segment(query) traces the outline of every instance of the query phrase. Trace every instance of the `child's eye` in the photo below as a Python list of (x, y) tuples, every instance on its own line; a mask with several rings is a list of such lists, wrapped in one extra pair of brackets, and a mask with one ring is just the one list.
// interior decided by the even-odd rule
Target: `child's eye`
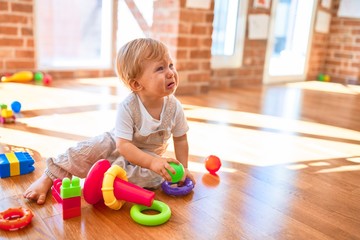
[(173, 69), (174, 68), (174, 64), (171, 63), (169, 66), (170, 69)]
[(157, 68), (156, 71), (161, 71), (165, 68), (162, 66), (161, 66)]

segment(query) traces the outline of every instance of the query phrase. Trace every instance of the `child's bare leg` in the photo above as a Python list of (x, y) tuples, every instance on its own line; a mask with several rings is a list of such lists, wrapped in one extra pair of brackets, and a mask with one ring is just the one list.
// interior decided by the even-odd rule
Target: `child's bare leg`
[(29, 186), (29, 188), (25, 191), (23, 195), (25, 199), (26, 198), (31, 200), (35, 200), (37, 203), (38, 204), (44, 204), (46, 199), (47, 194), (51, 187), (53, 183), (52, 179), (50, 178), (45, 174), (42, 175), (42, 176)]

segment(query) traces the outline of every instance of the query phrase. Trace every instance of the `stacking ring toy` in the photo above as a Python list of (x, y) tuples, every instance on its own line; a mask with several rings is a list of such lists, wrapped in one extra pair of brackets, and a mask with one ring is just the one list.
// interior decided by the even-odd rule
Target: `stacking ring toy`
[(112, 209), (117, 210), (121, 208), (125, 202), (124, 200), (117, 200), (114, 194), (114, 186), (113, 188), (115, 177), (117, 177), (125, 181), (128, 181), (126, 174), (126, 172), (124, 169), (117, 165), (112, 165), (105, 173), (101, 190), (102, 190), (102, 193), (105, 205)]
[[(130, 211), (130, 215), (134, 221), (142, 225), (149, 226), (155, 226), (160, 225), (168, 221), (171, 216), (171, 211), (168, 205), (160, 201), (156, 200), (155, 199), (151, 207), (147, 207), (143, 205), (133, 205)], [(145, 210), (154, 210), (159, 212), (159, 214), (153, 215), (148, 215), (141, 212)]]
[(186, 195), (190, 193), (194, 187), (194, 185), (192, 181), (188, 178), (186, 178), (184, 182), (184, 185), (182, 186), (173, 187), (171, 182), (165, 181), (161, 184), (162, 189), (165, 193), (169, 195), (180, 196)]
[(17, 230), (22, 228), (28, 225), (31, 221), (33, 216), (34, 216), (32, 212), (28, 209), (21, 207), (17, 208), (10, 208), (2, 212), (0, 212), (0, 229), (11, 231)]

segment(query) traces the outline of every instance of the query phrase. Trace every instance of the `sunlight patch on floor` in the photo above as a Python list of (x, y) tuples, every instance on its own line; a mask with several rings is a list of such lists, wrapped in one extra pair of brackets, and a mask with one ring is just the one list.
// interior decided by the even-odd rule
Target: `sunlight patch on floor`
[(32, 149), (40, 153), (41, 157), (57, 156), (57, 155), (66, 151), (70, 147), (75, 145), (79, 141), (68, 140), (61, 138), (54, 137), (41, 134), (30, 133), (28, 132), (3, 128), (1, 129), (0, 142), (1, 144), (5, 144), (19, 146)]
[(317, 173), (326, 173), (341, 172), (358, 171), (360, 170), (360, 165), (348, 165), (346, 166), (342, 166), (331, 168), (323, 169), (316, 172)]
[[(111, 87), (120, 87), (118, 86), (122, 83), (121, 82), (118, 77), (104, 77), (100, 78), (79, 78), (74, 80), (82, 84), (97, 86), (102, 87), (106, 86)], [(74, 81), (73, 79), (72, 81)]]
[(100, 105), (112, 103), (117, 103), (119, 99), (118, 97), (107, 94), (101, 94), (86, 92), (79, 90), (75, 90), (54, 88), (43, 86), (29, 85), (25, 84), (7, 83), (6, 84), (2, 83), (0, 86), (1, 94), (1, 100), (8, 105), (15, 100), (19, 101), (22, 105), (22, 111), (29, 110), (34, 110), (58, 108), (77, 107), (92, 105)]
[[(192, 171), (202, 173), (209, 173), (206, 169), (204, 163), (195, 162), (189, 161), (188, 166), (188, 168)], [(237, 171), (237, 170), (233, 168), (229, 168), (222, 166), (221, 167), (217, 173), (222, 172), (233, 173)]]
[(213, 108), (190, 106), (187, 105), (184, 107), (190, 109), (185, 111), (187, 116), (190, 120), (195, 121), (198, 119), (202, 121), (214, 121), (217, 123), (230, 124), (235, 124), (253, 127), (255, 127), (286, 132), (316, 135), (320, 136), (346, 139), (360, 141), (360, 132), (338, 127), (292, 119), (289, 119), (278, 117), (258, 114), (245, 112), (226, 110)]
[(61, 114), (57, 114), (41, 116), (29, 118), (18, 118), (17, 122), (25, 124), (29, 127), (37, 128), (57, 132), (66, 133), (89, 137), (95, 136), (104, 132), (109, 131), (114, 128), (115, 122), (115, 110), (98, 110), (96, 111), (90, 111), (78, 113)]
[(352, 85), (346, 85), (338, 83), (327, 82), (315, 81), (307, 81), (305, 82), (287, 83), (286, 86), (290, 87), (294, 87), (303, 89), (321, 91), (337, 93), (348, 94), (352, 94), (357, 95), (355, 94), (360, 94), (360, 86)]
[[(351, 156), (360, 156), (360, 150), (359, 145), (328, 140), (319, 139), (279, 133), (261, 131), (234, 127), (230, 127), (225, 125), (215, 125), (204, 123), (190, 122), (190, 130), (188, 133), (188, 139), (190, 146), (190, 155), (203, 156), (215, 155), (225, 161), (235, 162), (252, 165), (265, 166), (280, 164), (327, 159), (340, 158)], [(173, 152), (173, 146), (169, 143), (169, 150)]]

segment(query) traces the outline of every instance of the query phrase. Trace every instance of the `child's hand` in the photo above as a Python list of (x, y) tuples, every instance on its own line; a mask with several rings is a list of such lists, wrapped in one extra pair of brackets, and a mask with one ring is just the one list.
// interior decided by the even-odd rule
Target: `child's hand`
[(187, 168), (183, 169), (185, 170), (185, 173), (183, 178), (179, 183), (179, 184), (177, 185), (182, 186), (186, 178), (188, 178), (192, 181), (195, 186), (196, 182), (194, 177), (191, 173)]
[(155, 172), (161, 176), (167, 181), (171, 181), (171, 177), (170, 175), (167, 171), (168, 169), (171, 173), (175, 174), (176, 173), (173, 167), (171, 167), (169, 163), (172, 162), (177, 163), (175, 164), (179, 164), (181, 163), (177, 160), (172, 158), (155, 158), (152, 162), (150, 168), (151, 170)]

